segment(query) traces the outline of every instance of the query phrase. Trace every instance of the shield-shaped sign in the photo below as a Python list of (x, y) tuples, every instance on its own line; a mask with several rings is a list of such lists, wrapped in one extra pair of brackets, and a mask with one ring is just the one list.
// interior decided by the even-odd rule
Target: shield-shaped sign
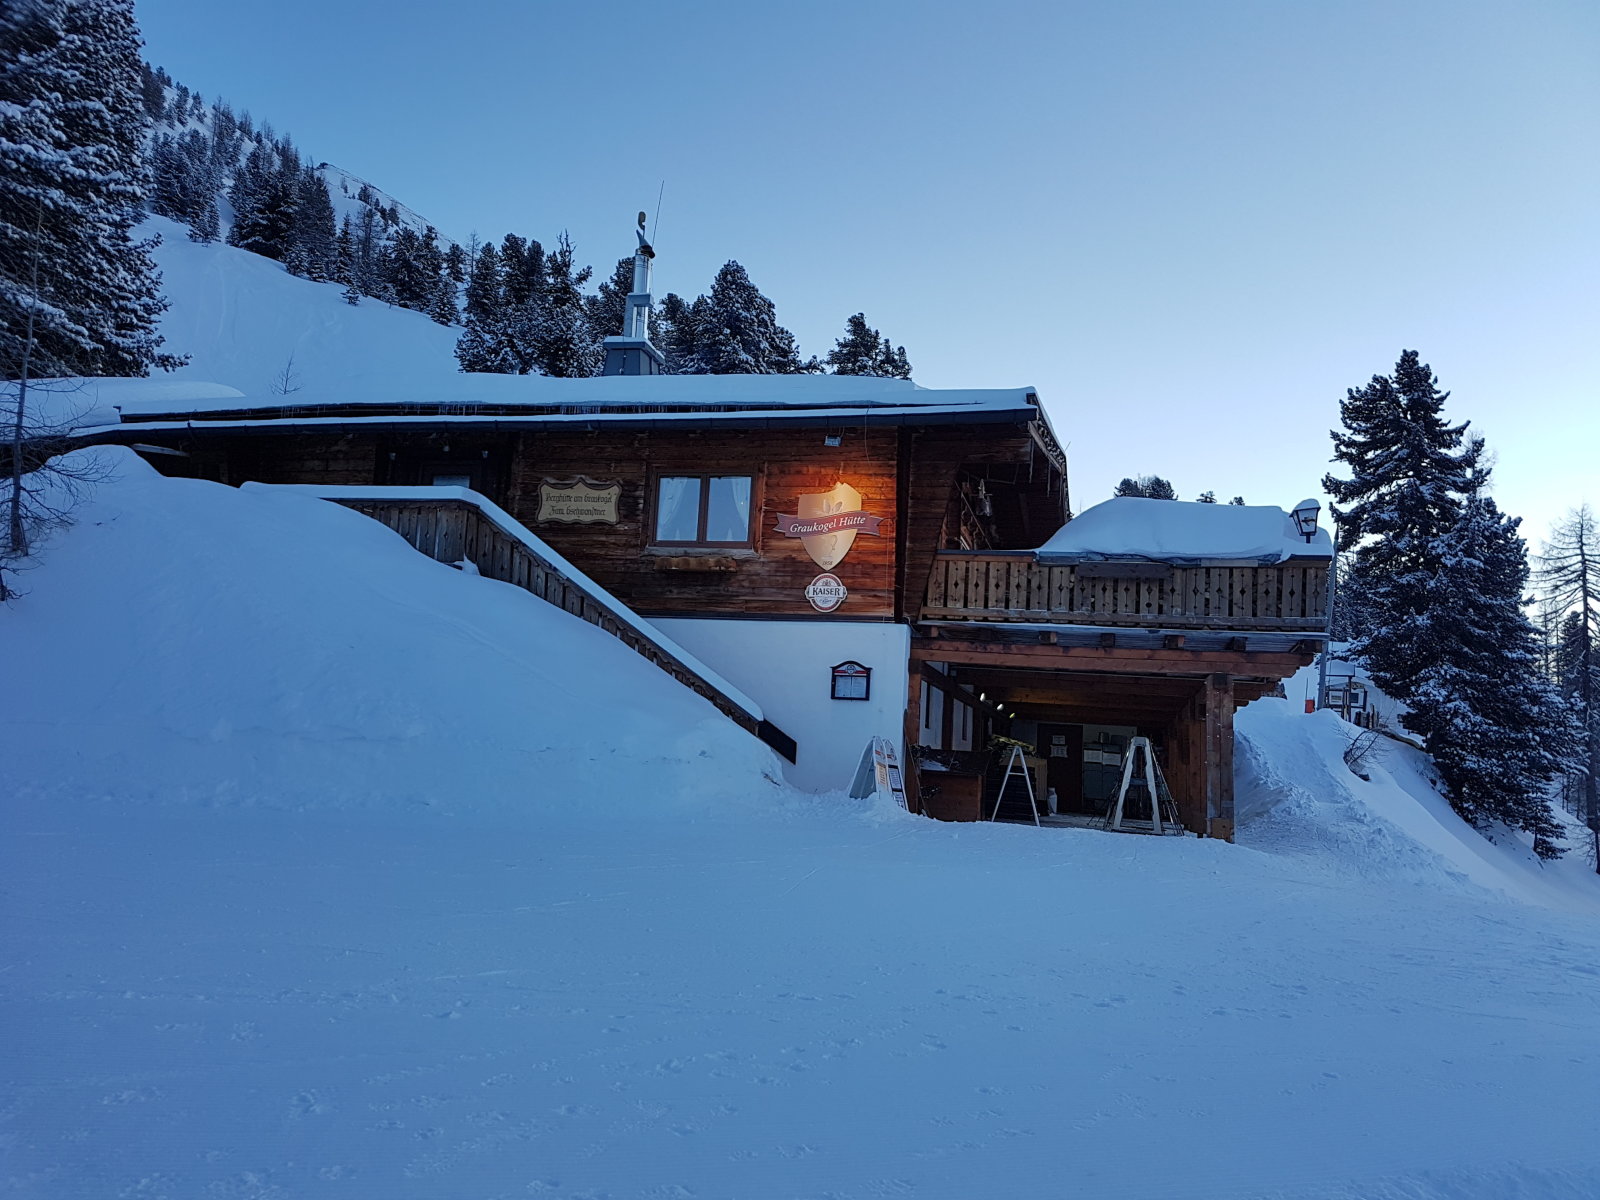
[[(799, 515), (803, 520), (821, 518), (840, 513), (861, 511), (862, 497), (858, 490), (846, 483), (840, 482), (826, 493), (798, 497)], [(858, 531), (854, 528), (843, 528), (830, 532), (804, 535), (801, 539), (803, 547), (823, 571), (828, 571), (843, 560), (853, 545)]]
[(854, 487), (841, 481), (826, 493), (798, 497), (798, 515), (778, 514), (775, 531), (799, 538), (810, 557), (826, 572), (842, 561), (852, 546), (859, 531), (879, 536), (879, 527), (884, 519), (861, 512), (862, 497)]

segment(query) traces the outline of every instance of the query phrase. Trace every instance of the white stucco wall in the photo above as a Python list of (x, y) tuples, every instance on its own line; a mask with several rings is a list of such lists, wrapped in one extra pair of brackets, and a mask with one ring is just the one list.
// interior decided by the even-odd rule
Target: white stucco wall
[[(799, 742), (796, 764), (784, 764), (789, 780), (803, 790), (822, 792), (848, 788), (867, 742), (872, 736), (885, 736), (901, 750), (907, 693), (910, 630), (908, 626), (873, 622), (694, 619), (659, 618), (652, 624), (756, 701), (770, 721)], [(863, 702), (830, 699), (832, 666), (852, 659), (872, 669), (870, 700)]]

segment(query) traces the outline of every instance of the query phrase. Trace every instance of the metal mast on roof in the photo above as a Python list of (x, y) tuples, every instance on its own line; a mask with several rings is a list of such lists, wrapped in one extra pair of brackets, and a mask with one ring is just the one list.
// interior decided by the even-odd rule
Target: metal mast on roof
[(642, 211), (638, 213), (636, 233), (638, 244), (634, 258), (632, 291), (627, 298), (622, 334), (605, 337), (604, 344), (606, 355), (602, 373), (606, 375), (656, 375), (664, 372), (664, 355), (649, 341), (649, 320), (653, 305), (651, 290), (652, 263), (656, 253), (645, 236), (647, 214)]

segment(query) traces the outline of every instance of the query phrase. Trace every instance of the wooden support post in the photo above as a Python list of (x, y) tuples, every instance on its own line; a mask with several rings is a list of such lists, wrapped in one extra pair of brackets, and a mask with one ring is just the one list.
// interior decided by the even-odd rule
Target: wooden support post
[(913, 749), (918, 742), (921, 724), (921, 695), (924, 682), (918, 664), (912, 663), (911, 668), (904, 725), (903, 750), (903, 772), (906, 782), (906, 795), (908, 811), (918, 815), (922, 813), (920, 793)]
[(1232, 676), (1225, 674), (1207, 675), (1204, 693), (1204, 768), (1206, 807), (1206, 835), (1232, 842), (1234, 835), (1233, 754), (1234, 731), (1233, 726), (1234, 702)]

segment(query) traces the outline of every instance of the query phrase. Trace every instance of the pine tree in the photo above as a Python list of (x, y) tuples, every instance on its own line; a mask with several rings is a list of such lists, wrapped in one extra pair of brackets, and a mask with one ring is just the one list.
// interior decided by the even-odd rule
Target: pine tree
[(557, 247), (544, 255), (545, 279), (528, 309), (525, 326), (532, 348), (532, 356), (542, 374), (560, 377), (591, 377), (599, 374), (603, 364), (603, 349), (590, 320), (588, 308), (582, 288), (592, 274), (591, 267), (576, 268), (573, 246), (564, 232), (558, 240)]
[(632, 292), (634, 261), (631, 256), (618, 261), (611, 277), (600, 281), (596, 295), (590, 299), (589, 312), (592, 327), (600, 337), (623, 335), (626, 331), (627, 298)]
[(1430, 586), (1435, 601), (1426, 611), (1410, 615), (1397, 632), (1431, 648), (1409, 684), (1402, 724), (1421, 736), (1438, 769), (1450, 803), (1462, 817), (1481, 829), (1499, 823), (1531, 833), (1540, 857), (1558, 857), (1560, 829), (1550, 808), (1550, 792), (1570, 762), (1571, 724), (1564, 705), (1539, 668), (1538, 633), (1523, 611), (1528, 569), (1525, 544), (1517, 532), (1518, 521), (1500, 515), (1493, 501), (1474, 494), (1464, 503), (1453, 526), (1435, 539), (1433, 553), (1438, 565)]
[(153, 366), (171, 368), (181, 361), (161, 352), (155, 324), (165, 307), (148, 242), (135, 241), (131, 233), (145, 199), (142, 153), (150, 120), (143, 97), (139, 39), (130, 0), (36, 0), (0, 7), (0, 221), (0, 376), (16, 379), (26, 354), (32, 375), (144, 375)]
[(507, 329), (499, 253), (492, 242), (481, 247), (475, 260), (465, 295), (465, 329), (456, 346), (456, 356), (461, 369), (467, 372), (524, 373), (523, 363), (513, 351), (513, 344)]
[(874, 376), (878, 374), (877, 367), (884, 341), (878, 331), (867, 326), (862, 312), (848, 317), (846, 331), (826, 357), (826, 362), (834, 374), (857, 376)]
[(316, 170), (306, 169), (300, 177), (293, 225), (290, 236), (291, 248), (286, 257), (286, 264), (292, 272), (314, 281), (328, 281), (336, 278), (339, 270), (338, 251), (332, 203), (326, 182)]
[(466, 253), (459, 244), (452, 242), (445, 252), (444, 260), (446, 273), (451, 282), (458, 284), (463, 283), (466, 278), (467, 258)]
[(1435, 580), (1440, 570), (1439, 547), (1460, 516), (1464, 498), (1487, 482), (1487, 472), (1478, 470), (1482, 439), (1466, 438), (1467, 425), (1449, 426), (1440, 414), (1448, 394), (1439, 391), (1431, 369), (1420, 362), (1416, 351), (1404, 351), (1392, 377), (1376, 376), (1364, 389), (1350, 389), (1341, 407), (1347, 432), (1334, 434), (1335, 459), (1351, 466), (1350, 479), (1325, 476), (1323, 486), (1333, 497), (1339, 549), (1355, 552), (1340, 591), (1364, 612), (1371, 628), (1351, 649), (1363, 658), (1374, 682), (1402, 701), (1409, 696), (1417, 678), (1449, 649), (1415, 632), (1440, 600)]
[(493, 243), (485, 243), (478, 252), (465, 293), (465, 311), (468, 317), (482, 319), (498, 315), (502, 304), (499, 255)]
[(455, 300), (455, 286), (447, 276), (442, 276), (436, 281), (433, 296), (427, 311), (429, 316), (437, 323), (447, 326), (455, 324), (459, 316)]
[(1171, 483), (1158, 475), (1142, 475), (1136, 478), (1124, 477), (1116, 486), (1113, 493), (1114, 497), (1130, 496), (1156, 499), (1177, 500), (1177, 494)]
[(400, 226), (389, 241), (386, 266), (384, 277), (393, 296), (393, 302), (402, 307), (426, 312), (435, 289), (437, 270), (430, 258), (436, 258), (437, 254), (430, 256), (423, 238), (409, 227)]
[(665, 361), (664, 373), (671, 374), (691, 373), (689, 368), (696, 359), (694, 328), (689, 305), (677, 294), (669, 292), (657, 303), (652, 319), (652, 341), (663, 354)]
[(1195, 498), (1198, 503), (1216, 504), (1217, 500), (1214, 492), (1209, 490), (1200, 494)]
[(1568, 802), (1589, 828), (1596, 869), (1600, 873), (1600, 650), (1600, 526), (1587, 504), (1570, 512), (1554, 529), (1540, 556), (1539, 575), (1550, 610), (1561, 614), (1560, 635), (1554, 653), (1554, 678), (1572, 711), (1577, 728), (1573, 756), (1564, 786)]
[(300, 170), (297, 155), (291, 150), (286, 156), (278, 147), (263, 140), (256, 143), (237, 173), (229, 196), (235, 215), (227, 240), (229, 244), (280, 261), (285, 259), (292, 248), (300, 193)]
[(742, 266), (732, 260), (719, 270), (708, 295), (697, 298), (687, 314), (694, 327), (694, 358), (685, 364), (684, 373), (705, 374), (795, 374), (805, 371), (793, 335), (777, 323), (774, 304), (757, 289)]
[(509, 310), (529, 304), (542, 287), (545, 275), (544, 250), (538, 241), (526, 240), (515, 234), (509, 234), (503, 239), (500, 251), (500, 264), (504, 306)]

